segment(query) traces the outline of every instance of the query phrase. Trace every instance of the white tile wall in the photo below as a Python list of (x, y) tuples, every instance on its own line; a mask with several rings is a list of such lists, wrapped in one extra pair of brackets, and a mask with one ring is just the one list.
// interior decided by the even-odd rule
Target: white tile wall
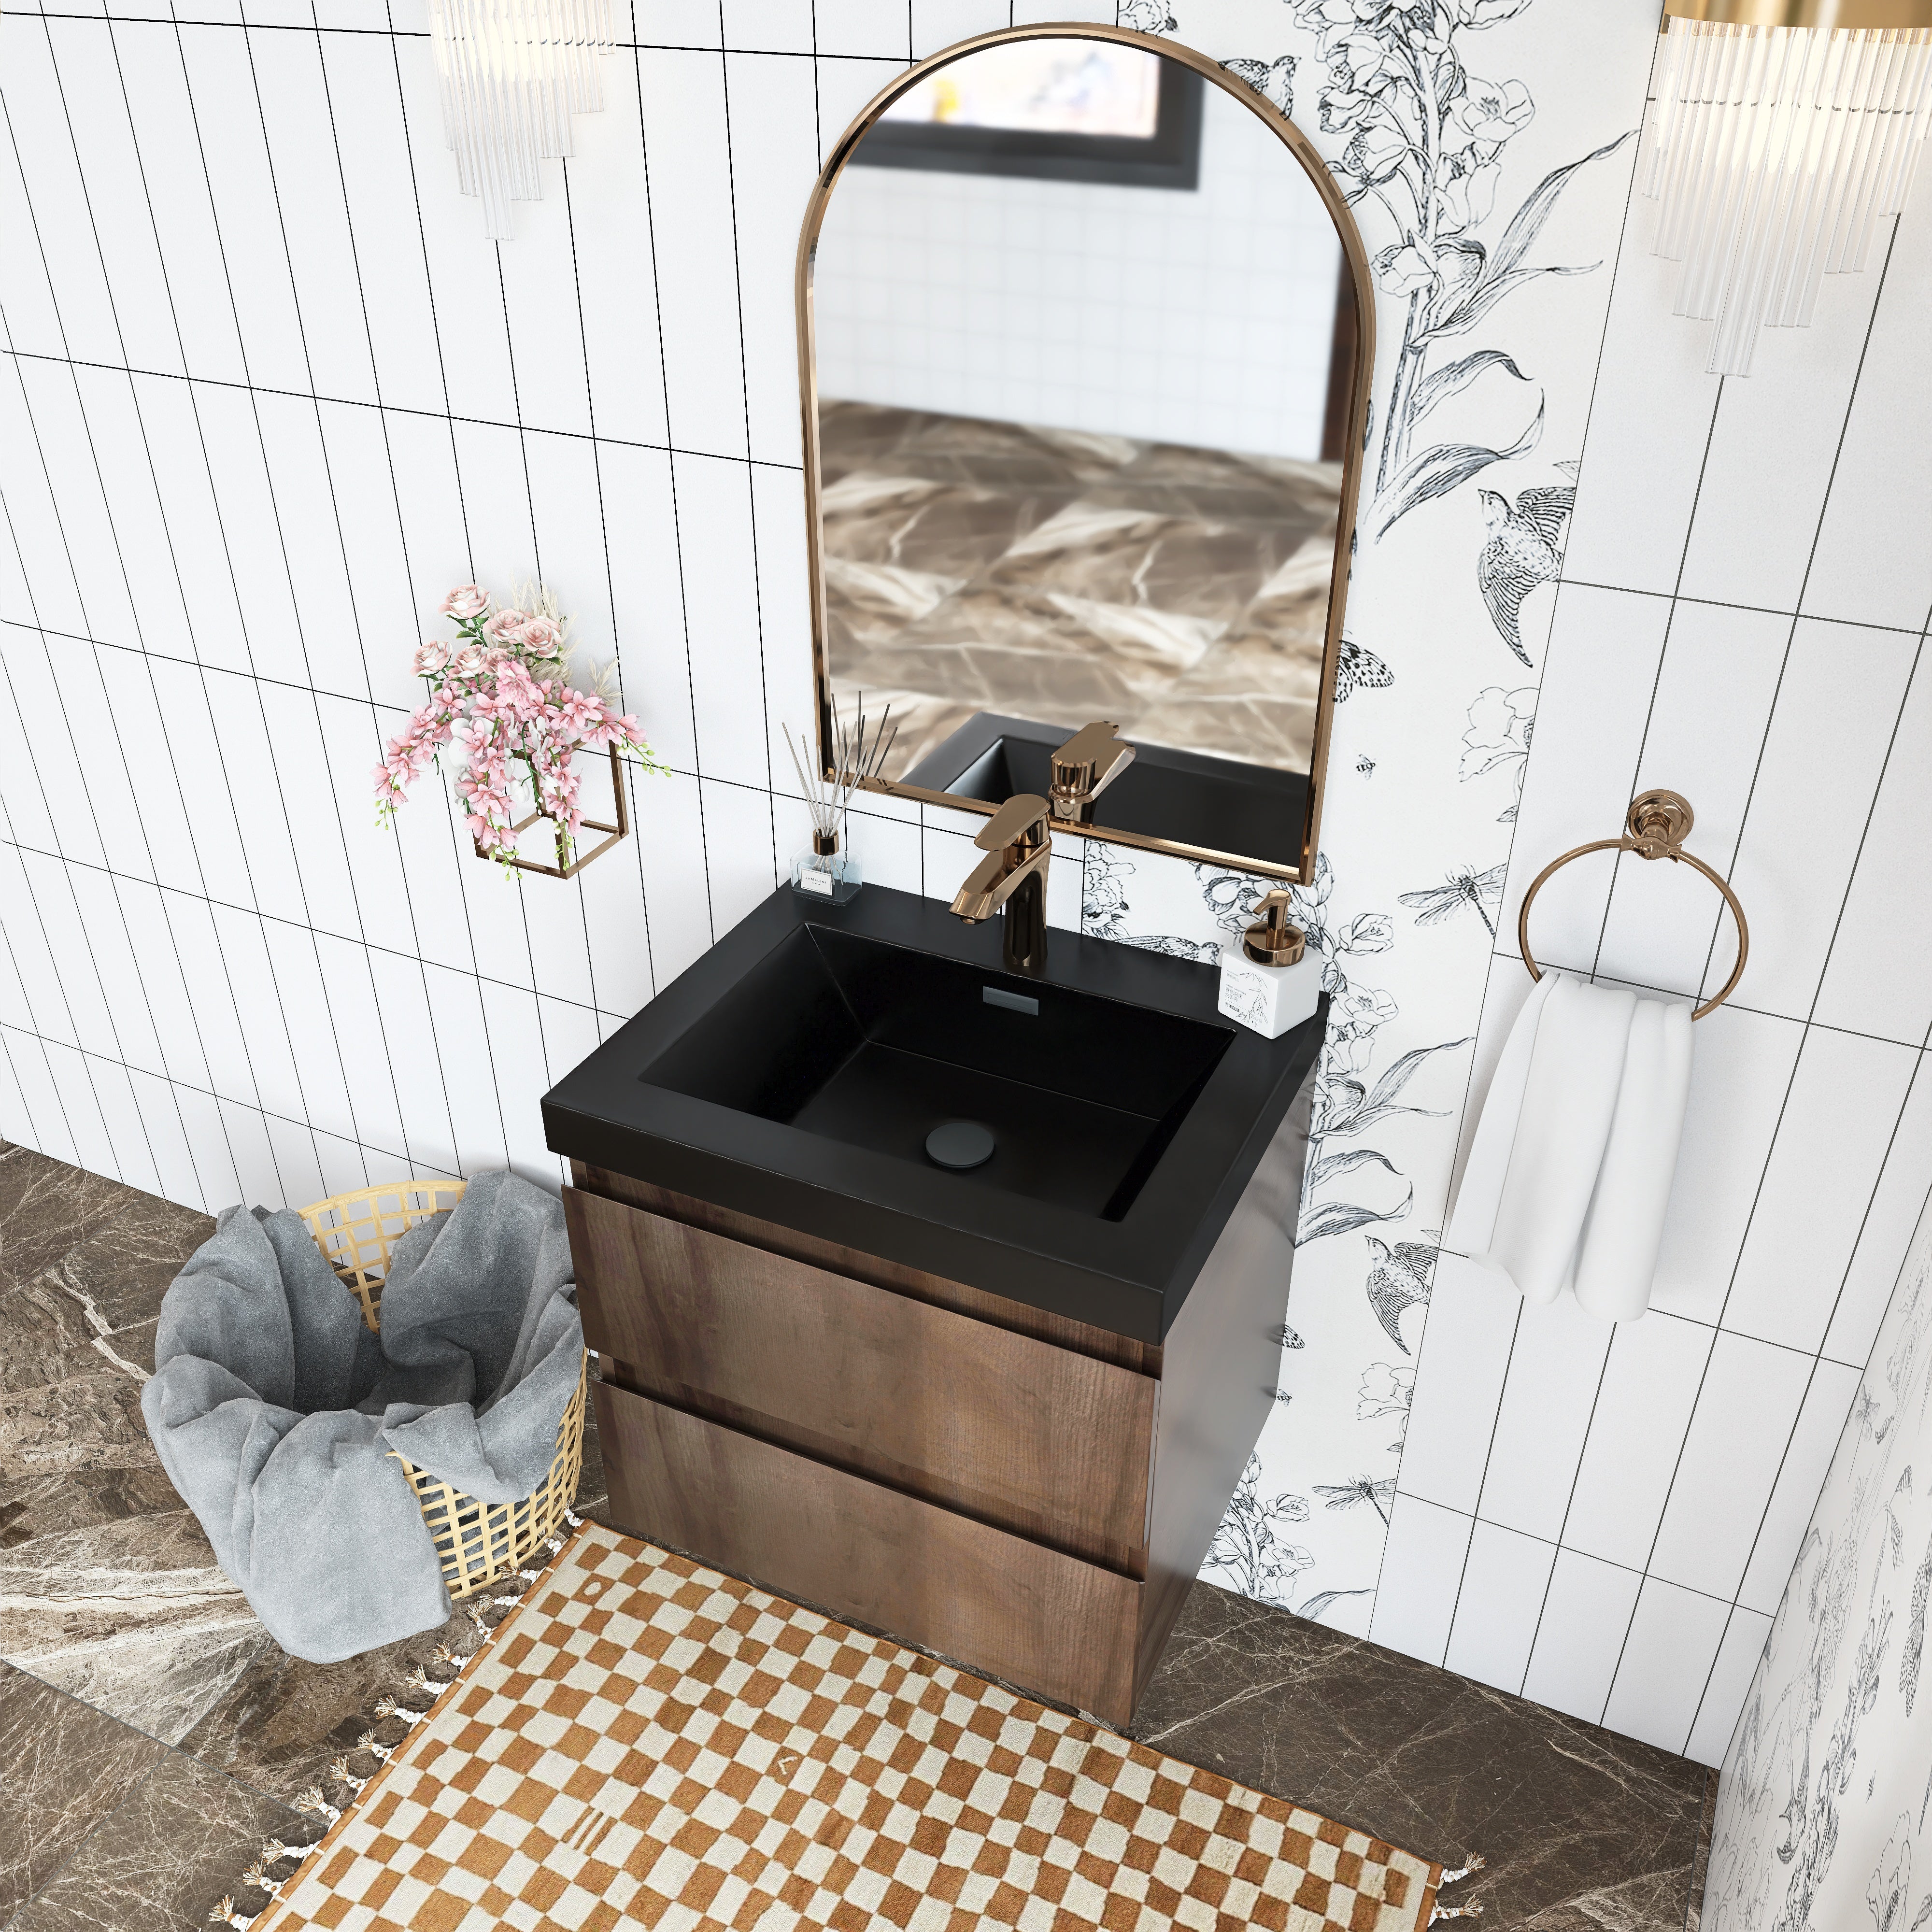
[[(1526, 1532), (1560, 1546), (1523, 1684), (1526, 1694), (1715, 1764), (1722, 1756), (1932, 1176), (1932, 974), (1924, 969), (1925, 897), (1912, 886), (1932, 818), (1923, 548), (1894, 535), (1924, 486), (1896, 425), (1924, 413), (1932, 389), (1900, 357), (1932, 251), (1932, 206), (1922, 196), (1866, 276), (1841, 279), (1812, 329), (1774, 338), (1751, 379), (1721, 382), (1696, 372), (1702, 338), (1670, 313), (1667, 274), (1648, 252), (1652, 209), (1638, 196), (1628, 218), (1514, 848), (1472, 1089), (1479, 1096), (1523, 983), (1512, 922), (1527, 880), (1560, 850), (1614, 832), (1634, 792), (1659, 784), (1685, 792), (1697, 812), (1690, 846), (1730, 876), (1751, 921), (1749, 971), (1732, 1003), (1697, 1027), (1691, 1101), (1650, 1316), (1637, 1325), (1558, 1339), (1546, 1310), (1490, 1309), (1445, 1257), (1419, 1366), (1399, 1495), (1450, 1504), (1474, 1520), (1461, 1596), (1493, 1588), (1476, 1575), (1485, 1531)], [(1630, 856), (1581, 862), (1538, 896), (1532, 925), (1538, 955), (1612, 981), (1682, 995), (1714, 992), (1736, 958), (1731, 922), (1703, 880)], [(1479, 1497), (1467, 1474), (1478, 1444), (1486, 1464)]]
[[(597, 115), (500, 248), (454, 188), (419, 6), (386, 23), (356, 0), (248, 28), (217, 0), (177, 27), (152, 0), (111, 8), (0, 17), (8, 142), (0, 142), (0, 1132), (197, 1205), (303, 1201), (362, 1178), (516, 1164), (554, 1180), (535, 1106), (544, 1088), (770, 891), (801, 835), (777, 727), (805, 723), (810, 698), (789, 318), (790, 236), (818, 157), (870, 94), (918, 52), (1015, 16), (1006, 0), (638, 2)], [(1606, 266), (1513, 297), (1492, 336), (1542, 387), (1548, 458), (1581, 463), (1580, 504), (1559, 592), (1537, 593), (1527, 670), (1495, 635), (1474, 583), (1483, 520), (1474, 488), (1428, 506), (1358, 558), (1351, 628), (1396, 674), (1340, 712), (1328, 817), (1335, 925), (1382, 915), (1406, 976), (1352, 958), (1361, 998), (1388, 1000), (1368, 1076), (1428, 1048), (1377, 1142), (1412, 1194), (1402, 1217), (1307, 1246), (1295, 1279), (1296, 1390), (1262, 1443), (1268, 1495), (1389, 1474), (1401, 1428), (1364, 1378), (1416, 1370), (1398, 1490), (1383, 1508), (1314, 1505), (1294, 1531), (1316, 1562), (1294, 1600), (1382, 1640), (1709, 1759), (1720, 1752), (1932, 1175), (1931, 933), (1916, 878), (1932, 819), (1923, 326), (1932, 200), (1924, 188), (1867, 274), (1829, 281), (1816, 327), (1767, 340), (1748, 381), (1705, 376), (1702, 328), (1670, 314), (1676, 270), (1647, 253), (1652, 208), (1606, 163), (1565, 191), (1548, 259)], [(1736, 875), (1754, 925), (1750, 972), (1732, 1004), (1700, 1026), (1691, 1113), (1652, 1316), (1612, 1337), (1519, 1304), (1450, 1260), (1390, 1335), (1362, 1294), (1392, 1244), (1434, 1244), (1459, 1136), (1469, 1035), (1480, 1084), (1525, 983), (1508, 938), (1527, 878), (1564, 845), (1612, 834), (1632, 790), (1655, 782), (1690, 795), (1699, 850)], [(373, 827), (367, 773), (416, 694), (404, 667), (444, 588), (541, 570), (608, 651), (671, 775), (626, 773), (637, 837), (573, 882), (506, 883), (470, 856), (446, 788), (427, 781), (389, 832)], [(1539, 950), (1562, 964), (1682, 992), (1727, 970), (1729, 938), (1694, 881), (1626, 861), (1564, 874), (1537, 905)], [(1484, 71), (1529, 76), (1538, 111), (1515, 194), (1635, 120), (1654, 9), (1606, 5), (1581, 63), (1571, 15), (1538, 0), (1482, 34)], [(949, 894), (972, 860), (965, 822), (880, 803), (854, 832), (872, 878)], [(1218, 58), (1298, 52), (1299, 116), (1319, 142), (1316, 46), (1273, 0), (1190, 0), (1183, 26)], [(1458, 784), (1459, 742), (1472, 693), (1541, 680), (1540, 712), (1514, 831), (1509, 771)], [(1493, 940), (1472, 917), (1420, 931), (1399, 896), (1515, 843)], [(1141, 855), (1132, 896), (1169, 934), (1216, 937), (1201, 880)], [(1076, 923), (1078, 868), (1058, 865), (1049, 916)]]

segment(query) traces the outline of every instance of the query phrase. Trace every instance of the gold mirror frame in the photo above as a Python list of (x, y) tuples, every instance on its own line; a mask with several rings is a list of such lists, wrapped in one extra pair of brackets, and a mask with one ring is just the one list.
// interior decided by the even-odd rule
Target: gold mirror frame
[[(1348, 406), (1328, 613), (1298, 862), (1290, 865), (1106, 826), (1055, 820), (1053, 829), (1298, 884), (1310, 878), (1316, 851), (1374, 360), (1373, 290), (1365, 248), (1352, 212), (1318, 152), (1299, 128), (1249, 86), (1190, 46), (1130, 29), (1076, 21), (1041, 22), (998, 30), (962, 40), (916, 64), (874, 97), (844, 131), (827, 160), (808, 202), (796, 260), (796, 298), (805, 462), (805, 493), (818, 748), (824, 775), (831, 776), (832, 711), (820, 499), (820, 467), (812, 278), (818, 238), (830, 196), (856, 148), (890, 104), (932, 71), (989, 46), (1038, 38), (1080, 38), (1136, 46), (1184, 64), (1239, 101), (1274, 132), (1304, 170), (1334, 223), (1354, 283), (1356, 334), (1355, 379)], [(998, 804), (884, 779), (868, 779), (863, 789), (992, 817)]]

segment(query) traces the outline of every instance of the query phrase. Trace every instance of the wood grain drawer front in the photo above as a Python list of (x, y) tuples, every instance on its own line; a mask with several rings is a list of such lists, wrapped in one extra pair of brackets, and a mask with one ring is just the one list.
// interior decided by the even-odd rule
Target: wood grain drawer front
[(1130, 1717), (1136, 1640), (1143, 1586), (1110, 1571), (601, 1382), (592, 1385), (614, 1522), (621, 1528), (762, 1582), (778, 1592), (898, 1635), (986, 1672), (1121, 1724)]
[(1141, 1574), (1157, 1384), (1150, 1377), (614, 1201), (568, 1188), (564, 1196), (586, 1338), (626, 1385), (1090, 1560)]

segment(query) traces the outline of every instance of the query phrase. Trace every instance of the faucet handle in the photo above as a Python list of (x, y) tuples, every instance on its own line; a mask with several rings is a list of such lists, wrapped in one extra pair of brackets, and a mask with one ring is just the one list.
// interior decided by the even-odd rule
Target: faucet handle
[(1067, 819), (1089, 818), (1094, 798), (1133, 761), (1136, 748), (1118, 738), (1118, 725), (1105, 720), (1089, 723), (1054, 751), (1051, 760), (1052, 808), (1056, 816)]
[(981, 850), (994, 850), (1020, 843), (1039, 844), (1047, 838), (1048, 801), (1036, 794), (1021, 794), (1008, 799), (975, 837), (974, 844)]

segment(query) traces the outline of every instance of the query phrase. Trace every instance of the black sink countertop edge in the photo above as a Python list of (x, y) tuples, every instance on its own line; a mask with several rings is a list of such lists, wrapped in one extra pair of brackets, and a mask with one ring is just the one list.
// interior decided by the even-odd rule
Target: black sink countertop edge
[[(1004, 970), (998, 920), (968, 927), (937, 900), (870, 884), (844, 907), (817, 906), (782, 886), (543, 1098), (547, 1144), (557, 1154), (1144, 1341), (1161, 1340), (1313, 1064), (1325, 1028), (1327, 1000), (1305, 1025), (1270, 1042), (1218, 1014), (1213, 968), (1053, 928), (1042, 971), (1022, 977)], [(642, 1082), (638, 1073), (800, 926), (821, 926), (962, 962), (986, 973), (987, 983), (1022, 992), (1039, 982), (1204, 1023), (1228, 1036), (1226, 1049), (1138, 1196), (1117, 1222), (1000, 1192), (961, 1175), (838, 1142)]]

